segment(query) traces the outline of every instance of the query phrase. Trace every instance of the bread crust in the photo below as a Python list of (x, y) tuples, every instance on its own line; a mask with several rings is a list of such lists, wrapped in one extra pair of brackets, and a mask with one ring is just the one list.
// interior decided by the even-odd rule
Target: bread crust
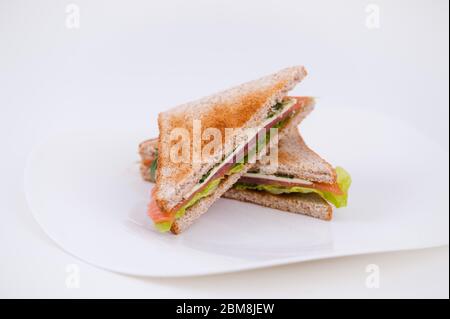
[(324, 200), (318, 195), (313, 193), (305, 194), (296, 193), (276, 195), (264, 191), (248, 190), (238, 190), (231, 188), (222, 197), (251, 203), (280, 210), (308, 216), (328, 221), (332, 219), (332, 215), (333, 209), (331, 205)]

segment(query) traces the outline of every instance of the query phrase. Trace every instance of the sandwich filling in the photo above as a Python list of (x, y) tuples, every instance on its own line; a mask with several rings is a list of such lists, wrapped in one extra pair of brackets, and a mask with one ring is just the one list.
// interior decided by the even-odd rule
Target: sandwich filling
[(276, 195), (290, 193), (316, 193), (332, 204), (337, 208), (344, 207), (347, 205), (348, 193), (351, 183), (351, 178), (348, 172), (341, 167), (336, 167), (336, 182), (331, 184), (327, 183), (309, 181), (295, 178), (291, 176), (284, 176), (268, 175), (256, 173), (248, 173), (242, 176), (239, 180), (233, 187), (236, 189), (247, 189), (261, 191), (265, 191)]
[[(283, 101), (274, 105), (269, 111), (266, 119), (258, 132), (246, 143), (238, 147), (208, 172), (204, 175), (182, 202), (177, 205), (169, 212), (165, 212), (161, 211), (153, 199), (148, 207), (148, 214), (154, 222), (157, 229), (163, 232), (169, 231), (174, 221), (184, 215), (187, 209), (193, 206), (202, 199), (209, 196), (219, 187), (220, 183), (229, 176), (240, 172), (249, 161), (260, 151), (264, 149), (269, 142), (271, 136), (267, 133), (261, 137), (263, 131), (272, 128), (283, 128), (300, 110), (304, 105), (302, 98), (288, 98)], [(151, 166), (151, 173), (154, 179), (157, 165), (156, 159)]]

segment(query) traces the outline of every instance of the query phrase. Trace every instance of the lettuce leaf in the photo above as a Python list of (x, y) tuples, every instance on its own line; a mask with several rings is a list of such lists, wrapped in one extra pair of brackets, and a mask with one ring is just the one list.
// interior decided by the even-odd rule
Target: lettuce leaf
[(170, 221), (165, 221), (167, 222), (162, 222), (156, 223), (154, 224), (156, 229), (160, 232), (168, 232), (170, 229), (172, 225), (172, 222)]
[(177, 218), (178, 218), (182, 217), (187, 209), (191, 207), (197, 202), (201, 199), (206, 197), (216, 190), (222, 179), (222, 178), (211, 181), (211, 182), (208, 183), (206, 187), (201, 191), (196, 193), (189, 202), (185, 205), (179, 210), (177, 212), (175, 216)]
[(291, 116), (289, 116), (279, 122), (272, 127), (275, 128), (279, 129), (284, 127), (289, 121), (293, 116), (292, 114)]
[[(214, 192), (220, 183), (222, 179), (217, 179), (208, 183), (206, 187), (201, 191), (195, 194), (190, 201), (181, 208), (176, 212), (175, 217), (176, 219), (182, 217), (185, 213), (187, 209), (191, 207), (201, 199), (208, 196), (213, 192)], [(169, 231), (171, 227), (173, 222), (171, 221), (164, 221), (166, 222), (155, 223), (155, 227), (161, 232), (165, 232)]]
[(150, 169), (150, 180), (152, 181), (156, 181), (156, 174), (157, 164), (158, 162), (156, 157), (151, 164)]
[(237, 163), (239, 164), (235, 164), (230, 170), (227, 174), (227, 175), (231, 175), (239, 172), (243, 169), (245, 164), (243, 163)]
[(352, 182), (351, 177), (347, 171), (341, 167), (336, 167), (337, 181), (339, 187), (343, 193), (342, 195), (338, 195), (330, 192), (318, 190), (312, 188), (295, 186), (291, 187), (286, 187), (271, 185), (250, 185), (241, 183), (237, 183), (234, 187), (236, 189), (249, 189), (262, 191), (266, 191), (277, 195), (285, 193), (315, 193), (319, 195), (326, 200), (332, 204), (337, 208), (343, 207), (347, 206), (348, 198), (348, 191), (350, 187)]

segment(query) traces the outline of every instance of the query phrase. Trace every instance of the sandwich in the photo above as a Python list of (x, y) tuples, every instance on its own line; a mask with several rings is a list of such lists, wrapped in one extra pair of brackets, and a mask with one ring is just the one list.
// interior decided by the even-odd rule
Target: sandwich
[[(294, 128), (287, 137), (279, 141), (278, 148), (278, 164), (276, 168), (263, 161), (259, 161), (230, 188), (222, 197), (251, 203), (280, 210), (309, 216), (325, 220), (332, 220), (333, 206), (339, 208), (347, 206), (348, 191), (351, 183), (351, 177), (343, 168), (339, 167), (334, 168), (326, 161), (306, 145), (298, 130)], [(139, 152), (141, 158), (140, 167), (141, 175), (144, 180), (151, 182), (155, 181), (158, 164), (157, 158), (158, 146), (158, 139), (151, 139), (140, 143)]]
[[(178, 234), (185, 230), (198, 218), (208, 210), (210, 206), (230, 188), (254, 165), (256, 160), (267, 158), (267, 150), (273, 147), (293, 127), (297, 126), (312, 109), (314, 105), (314, 99), (307, 97), (290, 97), (286, 94), (306, 76), (306, 70), (301, 66), (284, 69), (278, 72), (195, 101), (174, 108), (158, 115), (159, 132), (156, 177), (156, 184), (152, 192), (152, 199), (148, 207), (148, 214), (153, 220), (157, 229)], [(217, 152), (214, 147), (212, 152), (202, 153), (210, 142), (204, 136), (210, 134), (210, 129), (217, 133), (220, 144)], [(276, 129), (276, 134), (267, 134), (269, 129)]]

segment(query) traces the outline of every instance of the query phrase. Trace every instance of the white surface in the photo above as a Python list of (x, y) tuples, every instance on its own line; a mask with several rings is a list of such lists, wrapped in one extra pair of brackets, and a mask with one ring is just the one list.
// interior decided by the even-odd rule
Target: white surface
[[(332, 257), (448, 245), (448, 182), (441, 177), (448, 174), (445, 152), (436, 144), (402, 123), (375, 112), (353, 108), (339, 108), (316, 112), (315, 123), (306, 119), (302, 127), (304, 140), (312, 139), (316, 145), (327, 147), (327, 151), (352, 173), (354, 182), (350, 192), (349, 208), (336, 210), (332, 223), (323, 221), (230, 200), (220, 200), (188, 230), (180, 235), (161, 234), (154, 228), (146, 213), (151, 185), (140, 180), (139, 168), (136, 162), (137, 137), (142, 130), (132, 126), (122, 131), (100, 124), (93, 130), (82, 130), (63, 133), (42, 143), (32, 152), (25, 173), (25, 193), (34, 216), (47, 234), (62, 248), (83, 260), (103, 268), (131, 275), (160, 277), (200, 275), (229, 272)], [(430, 172), (422, 163), (432, 162), (443, 170)], [(329, 136), (322, 127), (334, 132), (332, 141), (346, 141), (329, 143)], [(433, 187), (418, 187), (418, 185), (433, 185)], [(421, 198), (434, 200), (417, 200)]]
[[(0, 1), (0, 136), (2, 148), (1, 166), (0, 237), (0, 292), (2, 296), (116, 296), (145, 297), (268, 296), (315, 297), (319, 296), (394, 297), (448, 297), (448, 248), (404, 253), (375, 255), (309, 263), (231, 275), (192, 279), (144, 280), (115, 275), (91, 267), (64, 253), (48, 241), (33, 221), (24, 200), (22, 184), (24, 167), (30, 148), (39, 140), (69, 127), (78, 127), (86, 122), (109, 121), (120, 116), (125, 127), (129, 121), (140, 127), (154, 122), (152, 118), (161, 109), (288, 65), (302, 63), (308, 66), (310, 75), (297, 93), (319, 95), (322, 109), (354, 105), (367, 109), (381, 109), (410, 123), (448, 149), (448, 1), (377, 1), (381, 10), (381, 29), (369, 30), (364, 26), (366, 2), (357, 0), (341, 2), (331, 1), (276, 1), (247, 1), (236, 6), (200, 1), (190, 1), (189, 6), (180, 6), (169, 0), (160, 3), (143, 1), (111, 2), (77, 1), (81, 9), (81, 29), (69, 30), (64, 27), (66, 2), (42, 1), (38, 2)], [(367, 263), (379, 263), (382, 273), (381, 289), (367, 289), (363, 282)], [(65, 267), (72, 263), (79, 263), (82, 281), (80, 289), (67, 289)], [(288, 47), (283, 51), (272, 45), (273, 39)], [(155, 134), (155, 127), (150, 127), (141, 139)], [(428, 162), (430, 168), (440, 170)], [(326, 153), (327, 148), (317, 150)]]

